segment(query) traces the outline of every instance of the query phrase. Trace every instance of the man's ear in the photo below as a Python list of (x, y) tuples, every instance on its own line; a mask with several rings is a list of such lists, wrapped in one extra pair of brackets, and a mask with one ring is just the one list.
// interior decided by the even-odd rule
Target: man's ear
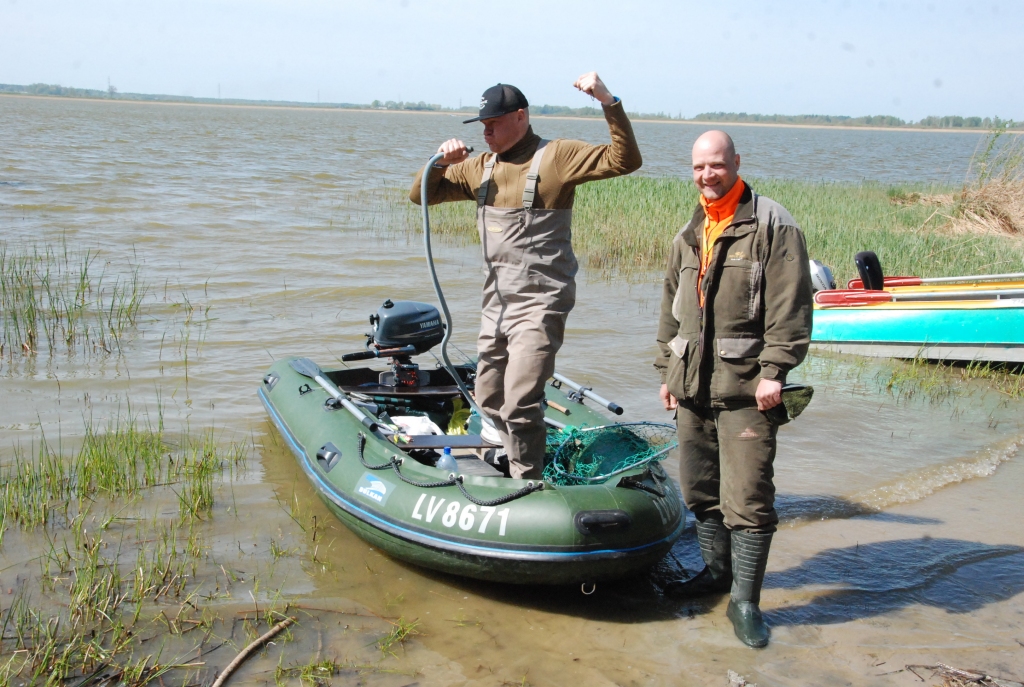
[(740, 165), (740, 155), (736, 153), (735, 159), (735, 163), (737, 170), (739, 169)]

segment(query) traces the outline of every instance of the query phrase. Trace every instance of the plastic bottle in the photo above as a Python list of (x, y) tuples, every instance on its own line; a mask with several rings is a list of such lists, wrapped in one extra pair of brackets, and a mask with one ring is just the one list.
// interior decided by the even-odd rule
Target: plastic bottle
[(436, 468), (447, 473), (456, 473), (458, 470), (457, 462), (452, 455), (450, 447), (444, 447), (442, 456), (437, 461), (435, 465)]

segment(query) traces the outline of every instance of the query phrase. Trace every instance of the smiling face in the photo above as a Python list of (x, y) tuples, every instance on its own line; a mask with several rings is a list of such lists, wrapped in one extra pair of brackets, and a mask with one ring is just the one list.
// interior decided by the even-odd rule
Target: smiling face
[(693, 146), (692, 155), (693, 178), (702, 195), (710, 202), (724, 197), (732, 188), (737, 180), (741, 157), (736, 153), (732, 139), (726, 133), (719, 131), (709, 131), (699, 137)]
[(491, 151), (495, 153), (502, 153), (508, 150), (518, 142), (527, 132), (529, 125), (529, 118), (526, 109), (520, 109), (501, 116), (480, 120), (484, 127), (484, 138)]

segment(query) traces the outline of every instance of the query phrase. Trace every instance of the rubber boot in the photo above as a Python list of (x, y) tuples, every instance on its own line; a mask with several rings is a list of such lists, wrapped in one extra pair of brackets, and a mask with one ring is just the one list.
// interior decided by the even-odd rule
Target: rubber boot
[(733, 531), (731, 535), (731, 552), (733, 576), (730, 601), (726, 612), (733, 625), (736, 636), (747, 645), (754, 648), (762, 648), (768, 644), (769, 632), (759, 608), (760, 594), (765, 572), (773, 533), (763, 534), (738, 531)]
[(664, 588), (665, 595), (676, 600), (714, 594), (722, 594), (728, 592), (732, 584), (732, 570), (730, 556), (730, 530), (726, 528), (720, 519), (710, 518), (703, 522), (697, 521), (696, 528), (698, 541), (705, 567), (692, 578), (670, 582)]

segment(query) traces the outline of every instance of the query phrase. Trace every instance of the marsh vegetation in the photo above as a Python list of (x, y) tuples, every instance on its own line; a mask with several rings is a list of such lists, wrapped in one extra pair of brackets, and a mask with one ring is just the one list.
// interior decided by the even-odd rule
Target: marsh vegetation
[[(407, 639), (419, 634), (418, 620), (388, 614), (403, 598), (383, 599), (381, 616), (363, 608), (338, 609), (309, 607), (281, 590), (288, 575), (335, 575), (330, 553), (337, 525), (323, 522), (301, 499), (275, 506), (296, 527), (262, 536), (253, 544), (242, 531), (264, 504), (254, 504), (256, 511), (235, 502), (236, 484), (249, 478), (250, 441), (228, 441), (211, 428), (175, 434), (138, 416), (125, 415), (101, 426), (88, 426), (84, 438), (73, 448), (57, 446), (40, 435), (31, 450), (19, 449), (0, 459), (0, 570), (21, 569), (13, 585), (7, 575), (0, 596), (0, 680), (1, 686), (78, 684), (84, 685), (208, 684), (234, 655), (289, 616), (297, 623), (274, 637), (275, 647), (257, 646), (252, 659), (263, 667), (264, 680), (281, 684), (329, 684), (333, 678), (366, 680), (395, 674), (415, 676), (401, 661)], [(345, 651), (325, 655), (324, 638), (339, 629)], [(307, 648), (310, 637), (317, 638), (318, 649)]]
[(21, 245), (0, 241), (0, 319), (2, 326), (0, 353), (12, 356), (19, 352), (34, 356), (41, 348), (52, 353), (62, 349), (69, 353), (82, 352), (109, 353), (117, 347), (128, 329), (136, 324), (147, 289), (137, 266), (129, 265), (124, 274), (109, 274), (97, 267), (99, 252), (69, 248), (66, 239), (55, 245)]

